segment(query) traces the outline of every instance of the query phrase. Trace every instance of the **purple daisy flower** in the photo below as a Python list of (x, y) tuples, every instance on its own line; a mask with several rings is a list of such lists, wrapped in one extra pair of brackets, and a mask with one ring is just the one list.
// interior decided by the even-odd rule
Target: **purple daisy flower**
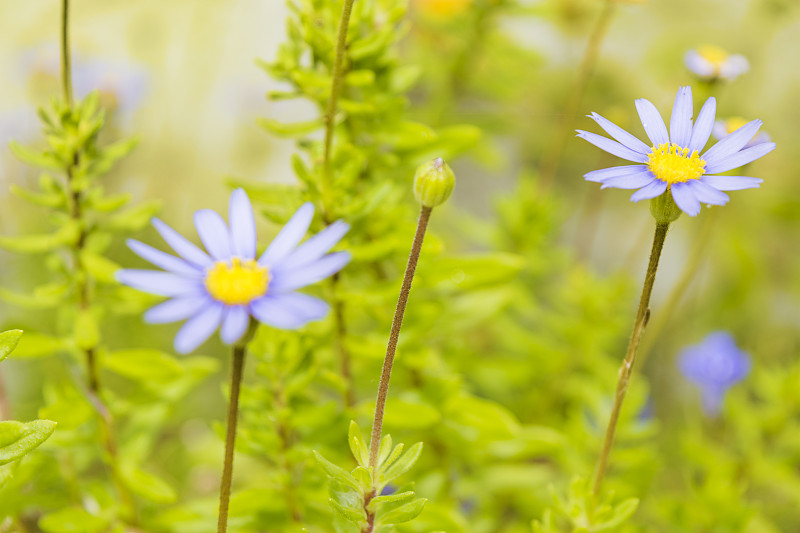
[(348, 252), (327, 253), (350, 228), (346, 223), (338, 221), (300, 245), (313, 217), (314, 207), (309, 203), (302, 205), (260, 257), (256, 259), (256, 227), (252, 206), (244, 190), (238, 189), (231, 194), (228, 225), (217, 212), (207, 209), (197, 211), (194, 216), (195, 227), (207, 254), (160, 220), (154, 218), (153, 225), (179, 257), (168, 254), (132, 239), (128, 241), (129, 247), (141, 257), (165, 271), (125, 269), (118, 272), (117, 279), (122, 283), (143, 291), (172, 298), (146, 311), (144, 318), (148, 323), (165, 323), (187, 320), (175, 337), (174, 346), (179, 353), (188, 353), (203, 343), (221, 326), (221, 339), (228, 344), (234, 344), (246, 332), (251, 316), (262, 323), (281, 329), (296, 329), (311, 321), (323, 318), (328, 312), (328, 304), (317, 298), (294, 291), (326, 278), (340, 270), (351, 259)]
[(711, 45), (704, 45), (688, 51), (685, 56), (685, 63), (688, 69), (701, 79), (712, 80), (721, 79), (731, 81), (743, 74), (748, 73), (750, 66), (748, 61), (744, 56), (737, 54), (730, 54), (725, 50), (719, 47)]
[(669, 131), (655, 106), (647, 99), (637, 99), (635, 104), (643, 126), (651, 142), (647, 144), (596, 113), (589, 114), (614, 140), (578, 129), (578, 136), (611, 154), (638, 164), (614, 167), (590, 172), (584, 176), (587, 180), (601, 183), (603, 188), (639, 189), (630, 196), (633, 202), (655, 198), (668, 191), (680, 209), (692, 217), (699, 213), (701, 204), (724, 205), (730, 199), (723, 191), (757, 188), (763, 180), (755, 177), (713, 175), (735, 169), (756, 160), (775, 149), (775, 143), (768, 142), (746, 147), (763, 123), (759, 120), (754, 120), (739, 128), (700, 155), (712, 132), (716, 111), (716, 100), (712, 97), (707, 100), (693, 124), (693, 105), (691, 88), (687, 86), (679, 89), (673, 107)]
[(718, 331), (710, 334), (699, 344), (687, 347), (681, 354), (679, 360), (679, 367), (683, 375), (700, 389), (702, 400), (703, 409), (707, 416), (715, 416), (719, 415), (725, 395), (728, 389), (746, 377), (750, 370), (751, 364), (749, 356), (738, 348), (732, 336), (725, 332)]

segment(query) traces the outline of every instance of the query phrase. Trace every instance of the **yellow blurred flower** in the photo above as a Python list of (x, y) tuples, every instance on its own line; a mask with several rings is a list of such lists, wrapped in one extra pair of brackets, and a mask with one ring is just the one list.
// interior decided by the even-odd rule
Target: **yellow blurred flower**
[(421, 11), (427, 14), (439, 17), (444, 17), (457, 15), (467, 10), (472, 5), (472, 0), (414, 0), (414, 4)]

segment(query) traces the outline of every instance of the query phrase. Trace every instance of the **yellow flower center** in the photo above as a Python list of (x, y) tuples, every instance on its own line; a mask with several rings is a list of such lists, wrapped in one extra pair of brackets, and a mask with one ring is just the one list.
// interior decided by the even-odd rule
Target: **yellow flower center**
[(416, 0), (422, 10), (430, 14), (437, 16), (451, 16), (459, 14), (468, 8), (472, 0)]
[(681, 183), (694, 179), (699, 179), (705, 172), (705, 161), (700, 158), (697, 150), (689, 155), (689, 150), (670, 143), (664, 143), (652, 149), (648, 161), (648, 169), (660, 180), (668, 184)]
[(728, 60), (729, 56), (728, 52), (719, 47), (711, 45), (705, 45), (697, 48), (698, 54), (715, 67), (718, 72), (722, 65)]
[(242, 260), (235, 256), (230, 262), (224, 261), (217, 262), (206, 272), (205, 285), (210, 295), (216, 300), (229, 305), (244, 305), (266, 294), (270, 278), (267, 268), (259, 266), (255, 260)]

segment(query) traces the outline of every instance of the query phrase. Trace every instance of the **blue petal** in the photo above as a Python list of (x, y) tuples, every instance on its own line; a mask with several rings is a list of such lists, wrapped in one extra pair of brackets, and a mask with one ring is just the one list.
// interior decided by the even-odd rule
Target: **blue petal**
[(682, 147), (686, 147), (690, 140), (692, 132), (692, 127), (693, 105), (691, 87), (685, 86), (680, 88), (676, 96), (672, 112), (670, 123), (670, 138), (672, 143)]
[(291, 292), (277, 295), (274, 300), (280, 305), (288, 309), (295, 315), (302, 318), (307, 321), (313, 321), (322, 319), (328, 314), (330, 307), (326, 302), (318, 298), (301, 293)]
[(666, 126), (661, 116), (654, 105), (649, 100), (643, 99), (636, 99), (635, 104), (642, 124), (654, 147), (669, 142), (669, 137)]
[(184, 320), (194, 315), (205, 306), (211, 303), (210, 298), (206, 295), (192, 295), (190, 296), (183, 296), (174, 298), (153, 307), (144, 313), (144, 319), (146, 323), (157, 324), (175, 322)]
[(228, 344), (232, 344), (240, 339), (247, 329), (249, 322), (249, 314), (247, 306), (232, 306), (227, 308), (222, 324), (221, 331), (221, 337), (224, 343)]
[(202, 294), (204, 290), (201, 280), (193, 279), (166, 272), (132, 269), (123, 269), (116, 272), (116, 277), (119, 282), (145, 292), (163, 296), (177, 296), (197, 294)]
[(309, 321), (303, 316), (298, 314), (292, 310), (280, 305), (279, 300), (274, 296), (266, 296), (254, 301), (250, 305), (250, 309), (254, 317), (260, 322), (267, 325), (281, 329), (298, 329), (304, 325)]
[(217, 302), (213, 302), (206, 308), (193, 317), (184, 324), (178, 332), (174, 340), (174, 346), (177, 352), (182, 353), (189, 353), (195, 349), (208, 339), (219, 326), (223, 315), (224, 305)]
[(712, 77), (715, 73), (715, 67), (698, 53), (694, 50), (689, 50), (685, 56), (685, 63), (688, 69), (695, 74), (701, 77)]
[(705, 161), (707, 166), (712, 165), (734, 154), (743, 148), (756, 134), (762, 124), (761, 120), (756, 119), (739, 128), (725, 137), (714, 145), (702, 155), (702, 159)]
[(756, 145), (738, 152), (713, 164), (707, 165), (706, 170), (707, 174), (714, 174), (729, 171), (747, 164), (763, 156), (772, 151), (776, 148), (776, 144), (771, 142)]
[(275, 265), (288, 255), (299, 243), (307, 231), (313, 217), (314, 209), (313, 204), (309, 203), (305, 203), (298, 210), (270, 244), (257, 263), (263, 266), (271, 266)]
[(349, 225), (341, 221), (337, 221), (309, 239), (297, 248), (284, 260), (280, 262), (279, 269), (289, 269), (301, 267), (319, 259), (323, 256), (334, 246), (339, 242), (349, 229)]
[(229, 206), (229, 219), (231, 239), (231, 243), (234, 254), (244, 259), (250, 260), (255, 259), (257, 238), (255, 221), (252, 206), (246, 193), (243, 189), (237, 189), (231, 194)]
[(715, 126), (716, 104), (715, 97), (710, 97), (703, 106), (698, 116), (692, 132), (691, 139), (688, 146), (690, 153), (696, 151), (700, 152), (706, 145)]
[(700, 177), (700, 181), (701, 181), (714, 188), (721, 191), (744, 190), (742, 189), (758, 188), (759, 186), (764, 180), (759, 178), (739, 176), (707, 176)]
[(127, 244), (132, 251), (144, 259), (161, 268), (176, 274), (192, 277), (199, 277), (203, 275), (201, 270), (183, 260), (142, 243), (133, 239), (128, 239)]
[(671, 186), (671, 192), (674, 200), (678, 207), (689, 216), (695, 216), (700, 212), (701, 206), (692, 189), (687, 183), (676, 183)]
[(617, 142), (599, 135), (581, 130), (575, 130), (579, 133), (577, 136), (585, 140), (607, 152), (618, 157), (631, 161), (639, 163), (645, 163), (648, 159), (646, 155), (634, 151)]
[(165, 223), (158, 219), (154, 218), (151, 222), (162, 237), (173, 250), (185, 260), (202, 268), (210, 266), (213, 262), (207, 254)]
[(196, 230), (201, 241), (212, 257), (217, 261), (229, 261), (233, 255), (231, 247), (229, 230), (223, 218), (216, 212), (210, 209), (204, 209), (196, 212), (194, 216), (194, 221)]
[(592, 171), (591, 171), (584, 175), (584, 177), (587, 181), (600, 182), (608, 178), (622, 176), (639, 173), (639, 172), (648, 170), (647, 165), (625, 165)]
[(351, 255), (347, 252), (338, 252), (329, 254), (320, 259), (301, 268), (290, 270), (280, 270), (274, 272), (274, 276), (269, 285), (268, 291), (286, 292), (295, 290), (317, 282), (337, 272), (349, 262)]
[(659, 180), (654, 180), (653, 182), (632, 194), (630, 198), (631, 202), (636, 202), (647, 199), (651, 199), (661, 195), (666, 191), (668, 185), (664, 182)]
[(690, 187), (696, 198), (702, 203), (714, 205), (725, 205), (730, 199), (728, 195), (704, 183), (700, 180), (689, 180), (687, 183)]
[(638, 189), (648, 185), (656, 179), (654, 175), (649, 171), (642, 171), (632, 175), (618, 176), (610, 178), (606, 178), (602, 183), (602, 189), (608, 188), (631, 189)]
[(647, 154), (651, 151), (651, 148), (633, 135), (596, 113), (592, 113), (589, 117), (594, 120), (610, 135), (626, 147), (636, 152)]

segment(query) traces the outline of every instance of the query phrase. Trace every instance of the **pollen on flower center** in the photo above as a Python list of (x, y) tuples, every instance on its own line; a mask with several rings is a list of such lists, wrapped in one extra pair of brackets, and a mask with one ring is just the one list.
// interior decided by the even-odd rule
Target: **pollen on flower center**
[(267, 269), (258, 265), (255, 260), (243, 260), (235, 256), (230, 262), (224, 261), (217, 262), (206, 272), (205, 285), (212, 298), (228, 305), (244, 305), (266, 294), (270, 277)]
[(664, 143), (652, 149), (648, 161), (648, 168), (659, 180), (668, 184), (680, 183), (699, 178), (705, 173), (705, 163), (696, 150), (689, 155), (689, 150), (670, 143)]
[(719, 47), (711, 45), (697, 47), (697, 51), (700, 56), (710, 63), (718, 70), (729, 58), (729, 54), (723, 49)]

